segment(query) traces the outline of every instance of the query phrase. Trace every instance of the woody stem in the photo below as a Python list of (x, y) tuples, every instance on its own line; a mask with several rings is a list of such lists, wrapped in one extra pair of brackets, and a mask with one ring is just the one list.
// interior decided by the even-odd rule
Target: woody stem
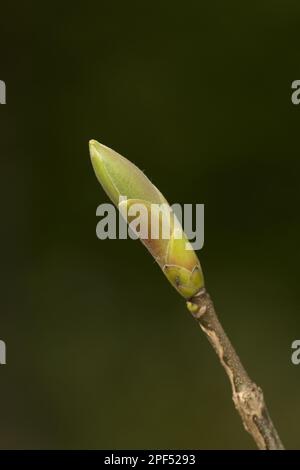
[(284, 448), (266, 407), (262, 390), (250, 379), (237, 354), (223, 328), (216, 314), (213, 303), (205, 289), (203, 288), (188, 302), (188, 307), (194, 317), (212, 345), (219, 358), (222, 365), (229, 378), (232, 389), (232, 398), (235, 406), (241, 417), (245, 429), (251, 434), (259, 449), (264, 450), (283, 450)]

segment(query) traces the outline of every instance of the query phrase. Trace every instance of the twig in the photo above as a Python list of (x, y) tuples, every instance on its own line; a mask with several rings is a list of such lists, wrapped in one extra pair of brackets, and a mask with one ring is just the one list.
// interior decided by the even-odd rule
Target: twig
[(251, 434), (259, 449), (266, 450), (283, 450), (284, 448), (273, 424), (265, 404), (262, 390), (249, 377), (222, 326), (217, 316), (212, 302), (209, 295), (204, 288), (188, 302), (188, 307), (193, 316), (197, 321), (215, 350), (229, 378), (232, 388), (232, 398), (235, 406), (241, 417), (245, 429)]

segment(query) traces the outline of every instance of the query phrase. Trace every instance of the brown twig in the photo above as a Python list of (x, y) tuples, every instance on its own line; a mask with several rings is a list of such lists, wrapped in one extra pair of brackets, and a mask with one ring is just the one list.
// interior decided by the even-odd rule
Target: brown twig
[(209, 295), (204, 288), (188, 302), (188, 307), (193, 316), (197, 321), (215, 350), (229, 378), (232, 388), (232, 396), (234, 404), (241, 417), (245, 429), (251, 434), (259, 449), (266, 450), (283, 450), (284, 448), (273, 424), (265, 404), (262, 390), (249, 377), (222, 326), (217, 316), (212, 302)]

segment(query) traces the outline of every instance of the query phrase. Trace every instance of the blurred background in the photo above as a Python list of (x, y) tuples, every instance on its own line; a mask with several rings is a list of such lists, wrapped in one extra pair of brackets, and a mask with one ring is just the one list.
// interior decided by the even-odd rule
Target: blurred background
[(291, 103), (291, 82), (300, 78), (299, 53), (300, 3), (295, 1), (223, 2), (133, 1), (87, 2), (27, 2), (1, 5), (0, 32), (1, 61), (0, 78), (7, 83), (7, 104), (0, 107), (1, 201), (1, 295), (0, 338), (7, 343), (7, 365), (0, 366), (0, 448), (140, 449), (145, 448), (255, 449), (251, 437), (247, 435), (232, 404), (229, 383), (210, 345), (186, 310), (184, 301), (178, 296), (139, 241), (101, 241), (96, 238), (96, 207), (108, 199), (96, 180), (89, 160), (88, 140), (94, 138), (120, 152), (141, 167), (171, 203), (205, 203), (205, 245), (199, 254), (209, 290), (222, 322), (252, 378), (262, 386), (273, 419), (287, 448), (300, 448), (300, 368), (291, 363), (291, 342), (300, 338), (299, 297), (300, 234), (299, 199), (299, 138), (300, 108)]

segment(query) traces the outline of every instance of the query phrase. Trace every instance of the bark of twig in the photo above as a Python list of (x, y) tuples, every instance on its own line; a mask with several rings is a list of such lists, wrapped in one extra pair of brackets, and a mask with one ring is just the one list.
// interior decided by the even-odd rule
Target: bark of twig
[(188, 302), (188, 307), (194, 317), (197, 321), (215, 350), (229, 378), (232, 388), (232, 398), (235, 406), (241, 417), (245, 429), (251, 434), (259, 449), (266, 450), (283, 450), (284, 448), (273, 424), (265, 404), (262, 390), (249, 377), (222, 326), (217, 316), (212, 302), (209, 295), (204, 288)]

